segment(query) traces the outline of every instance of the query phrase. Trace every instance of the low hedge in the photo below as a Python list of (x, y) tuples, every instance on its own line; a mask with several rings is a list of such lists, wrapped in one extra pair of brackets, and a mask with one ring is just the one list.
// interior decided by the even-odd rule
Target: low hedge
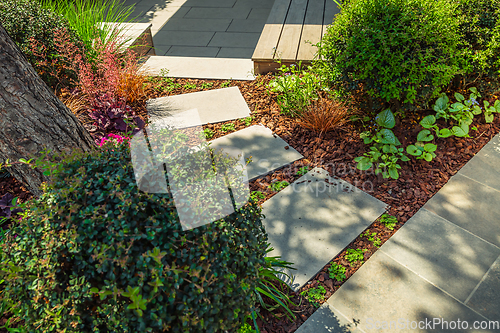
[[(29, 332), (192, 332), (213, 332), (238, 328), (254, 306), (258, 269), (264, 262), (267, 237), (261, 221), (261, 209), (251, 201), (230, 215), (219, 220), (187, 231), (182, 230), (171, 193), (150, 194), (139, 190), (135, 180), (128, 144), (106, 144), (96, 152), (66, 156), (63, 161), (52, 165), (52, 182), (46, 186), (43, 196), (30, 204), (27, 215), (9, 234), (2, 246), (3, 277), (6, 281), (5, 293), (18, 303), (17, 308), (22, 313)], [(171, 138), (171, 144), (178, 144), (177, 138)]]

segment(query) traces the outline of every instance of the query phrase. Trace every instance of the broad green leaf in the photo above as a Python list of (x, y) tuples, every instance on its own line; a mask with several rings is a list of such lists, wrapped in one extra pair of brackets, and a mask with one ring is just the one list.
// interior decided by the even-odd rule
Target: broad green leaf
[(390, 109), (386, 109), (378, 114), (375, 118), (376, 121), (379, 126), (384, 127), (390, 129), (394, 127), (395, 125), (395, 118), (393, 114)]
[(472, 111), (472, 112), (474, 115), (478, 115), (482, 113), (482, 112), (481, 108), (477, 105), (474, 105)]
[(406, 162), (406, 161), (410, 161), (410, 157), (409, 159), (406, 155), (402, 155), (401, 157), (401, 161)]
[(457, 126), (453, 126), (452, 130), (452, 134), (458, 137), (463, 137), (467, 135), (467, 134), (462, 128)]
[(436, 121), (436, 120), (435, 116), (431, 115), (425, 117), (421, 120), (420, 125), (427, 129), (432, 128), (434, 125)]
[(444, 128), (440, 130), (438, 136), (444, 138), (451, 137), (449, 136), (453, 135), (453, 132), (446, 128)]
[(428, 162), (432, 161), (432, 155), (430, 153), (424, 152), (423, 155), (424, 160), (426, 160)]
[(498, 100), (496, 100), (494, 104), (494, 108), (496, 109), (496, 112), (500, 113), (500, 101)]
[(399, 178), (399, 174), (396, 167), (395, 166), (391, 166), (388, 168), (389, 176), (393, 179), (397, 179)]
[(424, 150), (427, 152), (432, 152), (436, 151), (437, 147), (437, 145), (430, 143), (424, 145)]
[(360, 170), (367, 170), (372, 167), (373, 163), (371, 161), (368, 157), (363, 156), (363, 157), (356, 159), (360, 159), (356, 162), (358, 162), (357, 167)]
[(413, 156), (420, 156), (422, 153), (423, 152), (414, 145), (408, 145), (406, 149), (407, 153)]
[(419, 132), (417, 136), (417, 141), (425, 142), (430, 141), (431, 141), (435, 138), (434, 137), (428, 129), (424, 129)]
[(465, 97), (461, 94), (456, 92), (454, 95), (457, 101), (461, 102), (465, 100)]
[(485, 112), (485, 121), (486, 123), (490, 123), (494, 120), (494, 116), (493, 114), (489, 112)]
[(433, 108), (436, 112), (438, 111), (442, 111), (446, 110), (449, 101), (448, 97), (444, 94), (442, 94), (442, 95), (436, 102), (436, 103)]
[(389, 129), (383, 129), (379, 132), (380, 134), (380, 143), (385, 144), (399, 145), (400, 143), (397, 139), (393, 132)]

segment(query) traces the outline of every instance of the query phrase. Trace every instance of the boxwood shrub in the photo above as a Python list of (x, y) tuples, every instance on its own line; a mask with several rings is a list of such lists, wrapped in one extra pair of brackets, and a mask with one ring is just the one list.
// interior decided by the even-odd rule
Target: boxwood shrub
[(14, 300), (24, 316), (26, 327), (30, 332), (188, 332), (214, 332), (238, 328), (254, 306), (258, 269), (264, 262), (267, 238), (261, 220), (261, 209), (251, 201), (232, 214), (215, 222), (182, 232), (171, 194), (149, 194), (139, 190), (135, 181), (128, 144), (105, 144), (95, 152), (66, 156), (63, 161), (45, 169), (52, 170), (52, 181), (46, 185), (43, 196), (31, 203), (26, 216), (19, 225), (15, 226), (3, 244), (2, 273), (6, 283), (5, 293)]
[(318, 67), (338, 91), (347, 96), (360, 93), (369, 104), (377, 103), (393, 103), (397, 106), (405, 104), (413, 104), (426, 101), (432, 96), (436, 96), (441, 89), (448, 84), (456, 74), (460, 72), (462, 61), (459, 50), (460, 36), (458, 32), (459, 20), (453, 15), (457, 4), (444, 0), (358, 0), (346, 2), (325, 35), (319, 53), (324, 61), (318, 62)]
[[(82, 45), (81, 40), (71, 28), (65, 18), (49, 10), (42, 8), (38, 0), (0, 0), (0, 23), (26, 56), (28, 60), (49, 86), (54, 87), (62, 79), (64, 79), (64, 84), (68, 84), (70, 78), (76, 78), (75, 74), (68, 69), (64, 68), (57, 68), (58, 73), (53, 73), (54, 69), (48, 69), (43, 63), (57, 61), (60, 63), (59, 67), (63, 65), (56, 43), (58, 31), (65, 31), (66, 40), (76, 45)], [(35, 48), (30, 41), (32, 39), (36, 44)]]
[(463, 50), (466, 56), (467, 62), (467, 72), (475, 75), (482, 74), (487, 77), (498, 77), (500, 73), (500, 1), (496, 0), (455, 0), (458, 4), (458, 14), (460, 17), (460, 31), (462, 35), (464, 45)]

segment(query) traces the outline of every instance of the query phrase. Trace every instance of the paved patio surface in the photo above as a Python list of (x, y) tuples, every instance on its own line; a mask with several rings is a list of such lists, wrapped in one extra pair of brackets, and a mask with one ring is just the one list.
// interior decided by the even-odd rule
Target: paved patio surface
[(231, 58), (250, 59), (275, 0), (141, 0), (137, 1), (125, 0), (126, 5), (135, 5), (135, 9), (132, 15), (138, 23), (152, 23), (152, 33), (157, 55), (162, 56)]

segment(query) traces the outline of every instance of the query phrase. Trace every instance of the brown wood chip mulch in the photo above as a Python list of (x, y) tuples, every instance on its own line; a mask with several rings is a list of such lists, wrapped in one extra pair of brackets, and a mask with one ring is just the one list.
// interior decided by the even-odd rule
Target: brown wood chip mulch
[[(260, 199), (261, 204), (277, 193), (267, 187), (275, 180), (292, 182), (299, 177), (296, 173), (302, 166), (326, 168), (334, 176), (349, 182), (389, 205), (388, 213), (397, 217), (398, 223), (392, 232), (376, 220), (367, 230), (377, 233), (377, 237), (384, 243), (436, 193), (459, 170), (494, 136), (500, 132), (500, 117), (496, 117), (493, 123), (486, 124), (483, 118), (477, 116), (470, 128), (474, 126), (478, 129), (470, 131), (470, 138), (457, 138), (437, 139), (437, 156), (430, 162), (414, 159), (410, 162), (402, 162), (399, 180), (385, 180), (375, 175), (357, 170), (353, 159), (367, 151), (367, 147), (358, 136), (364, 129), (360, 122), (349, 123), (342, 128), (322, 135), (301, 127), (295, 119), (286, 117), (280, 114), (275, 94), (268, 94), (266, 86), (272, 76), (260, 76), (256, 81), (238, 81), (183, 79), (175, 79), (155, 85), (171, 88), (152, 90), (147, 97), (152, 98), (220, 88), (226, 86), (238, 86), (252, 113), (252, 119), (248, 125), (242, 120), (204, 125), (215, 133), (213, 139), (231, 133), (221, 131), (221, 126), (226, 123), (233, 123), (236, 131), (251, 125), (262, 124), (269, 128), (305, 157), (305, 158), (254, 180), (250, 184), (251, 191), (260, 191), (265, 195), (265, 199)], [(326, 289), (325, 301), (343, 284), (330, 278), (328, 272), (329, 262), (310, 282), (298, 292), (290, 292), (289, 296), (297, 306), (291, 306), (297, 318), (292, 322), (286, 318), (283, 311), (278, 309), (271, 313), (261, 309), (257, 322), (262, 333), (293, 333), (316, 309), (299, 292), (321, 285)], [(418, 115), (410, 115), (400, 120), (393, 130), (402, 143), (403, 148), (414, 143), (421, 128), (418, 124), (421, 118), (431, 112), (423, 111)], [(344, 259), (345, 251), (349, 248), (367, 249), (364, 255), (365, 261), (378, 249), (365, 237), (359, 236), (348, 247), (332, 260), (347, 268), (347, 279), (362, 265), (359, 263), (353, 267)], [(11, 177), (0, 180), (0, 195), (9, 192), (26, 201), (31, 195), (16, 180)], [(133, 105), (134, 110), (145, 119), (147, 115), (144, 100)], [(493, 95), (487, 99), (491, 105), (497, 97)], [(200, 89), (203, 83), (205, 89)]]

